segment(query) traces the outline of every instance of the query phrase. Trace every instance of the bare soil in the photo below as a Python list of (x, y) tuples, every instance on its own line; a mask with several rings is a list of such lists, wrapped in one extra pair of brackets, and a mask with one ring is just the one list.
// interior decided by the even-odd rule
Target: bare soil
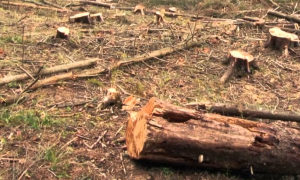
[[(73, 11), (60, 13), (54, 11), (18, 6), (0, 5), (0, 78), (23, 73), (17, 65), (21, 66), (28, 71), (38, 70), (41, 66), (48, 67), (99, 57), (99, 62), (93, 67), (106, 67), (116, 62), (166, 47), (170, 47), (190, 39), (202, 42), (201, 46), (177, 52), (167, 56), (120, 68), (98, 75), (66, 81), (59, 81), (45, 87), (29, 92), (25, 100), (11, 105), (0, 107), (0, 179), (113, 179), (153, 180), (158, 179), (209, 179), (213, 180), (233, 179), (291, 179), (295, 177), (257, 174), (250, 175), (225, 169), (220, 171), (212, 171), (192, 168), (132, 161), (126, 153), (124, 138), (128, 113), (113, 106), (97, 112), (96, 107), (105, 94), (105, 89), (114, 87), (120, 91), (124, 100), (130, 93), (142, 99), (138, 107), (142, 107), (152, 96), (182, 106), (188, 102), (204, 101), (236, 104), (236, 105), (272, 111), (277, 110), (300, 113), (300, 47), (293, 48), (290, 57), (283, 57), (281, 51), (262, 48), (267, 39), (268, 29), (242, 25), (236, 28), (229, 21), (212, 20), (191, 20), (186, 17), (171, 18), (165, 17), (166, 23), (160, 25), (156, 24), (154, 15), (148, 14), (144, 16), (127, 11), (122, 11), (64, 1), (50, 1), (61, 6), (70, 5), (66, 8)], [(277, 8), (273, 1), (207, 1), (200, 2), (188, 1), (181, 3), (177, 1), (148, 1), (143, 3), (152, 10), (175, 6), (184, 14), (190, 14), (227, 19), (236, 19), (244, 16), (263, 17), (268, 21), (274, 21), (273, 17), (265, 16), (268, 8)], [(220, 79), (228, 67), (222, 63), (226, 58), (229, 51), (237, 49), (247, 52), (254, 56), (260, 68), (249, 74), (238, 72), (225, 84), (220, 84)], [(102, 12), (105, 22), (92, 24), (70, 23), (68, 17), (84, 10), (94, 13)], [(21, 82), (13, 82), (0, 86), (0, 100), (21, 93), (33, 80), (29, 79)], [(290, 14), (294, 12), (300, 14), (299, 6), (295, 6), (296, 2), (289, 1), (284, 3), (276, 1), (279, 5), (279, 11)], [(71, 31), (69, 40), (55, 39), (56, 29), (61, 26), (68, 27)], [(136, 6), (136, 2), (121, 2), (117, 6), (129, 7)], [(92, 149), (92, 144), (96, 142), (99, 136), (104, 136)], [(41, 76), (42, 79), (52, 75)], [(76, 73), (82, 70), (71, 70)]]

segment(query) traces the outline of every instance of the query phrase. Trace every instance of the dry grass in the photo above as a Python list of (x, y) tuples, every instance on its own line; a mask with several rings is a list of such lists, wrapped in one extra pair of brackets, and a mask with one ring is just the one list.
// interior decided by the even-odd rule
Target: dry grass
[[(0, 6), (0, 47), (6, 54), (5, 59), (0, 60), (0, 77), (23, 73), (16, 65), (20, 65), (30, 71), (39, 69), (40, 66), (49, 67), (91, 58), (101, 58), (97, 66), (108, 66), (114, 62), (147, 52), (171, 46), (191, 37), (190, 31), (196, 26), (194, 38), (203, 43), (200, 47), (174, 53), (159, 60), (154, 60), (116, 69), (106, 74), (88, 78), (60, 82), (32, 92), (25, 102), (0, 108), (0, 179), (18, 179), (19, 177), (35, 179), (201, 179), (250, 179), (243, 174), (234, 174), (230, 169), (220, 172), (209, 172), (199, 169), (190, 169), (133, 162), (121, 148), (125, 144), (116, 141), (124, 136), (127, 114), (115, 108), (96, 113), (97, 102), (103, 97), (103, 89), (110, 87), (121, 87), (127, 92), (142, 98), (142, 105), (152, 96), (180, 105), (190, 102), (203, 101), (233, 103), (259, 109), (273, 110), (277, 109), (287, 111), (299, 112), (299, 93), (300, 83), (299, 72), (300, 68), (299, 59), (288, 58), (283, 60), (279, 52), (261, 48), (266, 36), (266, 30), (244, 27), (230, 35), (223, 34), (231, 25), (215, 22), (206, 23), (199, 21), (195, 22), (185, 18), (165, 18), (170, 25), (159, 26), (152, 24), (150, 28), (167, 30), (147, 34), (145, 28), (156, 18), (148, 15), (143, 17), (124, 10), (125, 16), (115, 18), (116, 11), (92, 6), (84, 6), (88, 11), (104, 13), (105, 23), (90, 25), (68, 23), (68, 16), (80, 11), (78, 6), (72, 7), (73, 12), (66, 14), (48, 11), (8, 6)], [(260, 69), (249, 76), (241, 73), (234, 76), (228, 84), (223, 85), (219, 83), (219, 79), (227, 68), (222, 63), (229, 49), (240, 49), (249, 52), (258, 58)], [(231, 17), (249, 15), (262, 17), (266, 10), (251, 12), (244, 12), (249, 6), (250, 1), (205, 1), (200, 6), (200, 15), (210, 15), (218, 17)], [(146, 5), (154, 8), (160, 5), (165, 7), (170, 5), (178, 7), (182, 10), (189, 7), (196, 14), (195, 1), (156, 1), (144, 1)], [(11, 95), (20, 93), (32, 80), (20, 82), (13, 82), (0, 87), (0, 98), (5, 98)], [(71, 37), (69, 41), (56, 39), (55, 34), (57, 26), (68, 26), (71, 30)], [(102, 141), (93, 150), (84, 144), (93, 144), (104, 130), (108, 130)], [(254, 179), (290, 179), (290, 177), (265, 176), (259, 175)], [(256, 8), (265, 6), (267, 2), (253, 1)], [(201, 38), (209, 35), (218, 35), (222, 39), (217, 41), (211, 38)], [(283, 8), (292, 8), (290, 0)], [(57, 1), (61, 5), (66, 5), (67, 1)], [(126, 164), (126, 175), (123, 169), (122, 163)], [(125, 6), (136, 2), (123, 2)], [(122, 130), (116, 135), (116, 131), (123, 126)], [(7, 156), (12, 160), (1, 160)], [(294, 50), (299, 53), (299, 48)]]

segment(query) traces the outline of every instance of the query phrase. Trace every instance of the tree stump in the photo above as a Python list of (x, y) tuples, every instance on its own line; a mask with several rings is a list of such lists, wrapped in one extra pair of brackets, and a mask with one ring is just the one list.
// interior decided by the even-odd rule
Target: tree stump
[(135, 13), (140, 12), (143, 17), (145, 14), (144, 12), (145, 6), (141, 4), (139, 4), (135, 6), (133, 12)]
[(283, 53), (285, 56), (286, 58), (289, 54), (289, 50), (288, 52), (289, 47), (295, 47), (299, 46), (299, 41), (300, 43), (298, 36), (295, 34), (290, 33), (283, 31), (279, 28), (278, 27), (274, 27), (269, 29), (269, 36), (267, 41), (265, 45), (265, 48), (272, 47), (274, 47), (278, 49), (283, 51)]
[(237, 170), (252, 173), (300, 174), (300, 131), (290, 127), (286, 124), (282, 122), (267, 124), (213, 114), (205, 113), (172, 105), (162, 101), (152, 98), (140, 111), (131, 113), (128, 122), (126, 132), (126, 141), (127, 151), (130, 157), (134, 159), (153, 161), (160, 163), (168, 163), (174, 165), (181, 165), (208, 168), (209, 169)]
[(94, 14), (92, 14), (91, 13), (90, 18), (92, 22), (98, 21), (99, 22), (104, 22), (104, 19), (102, 13), (98, 13)]
[(157, 11), (155, 12), (157, 24), (159, 25), (165, 22), (164, 17), (165, 10), (163, 8), (161, 11)]
[(90, 14), (89, 12), (85, 12), (83, 13), (75, 14), (75, 15), (70, 17), (69, 20), (71, 22), (77, 22), (86, 23), (90, 24), (91, 23)]
[(253, 67), (257, 68), (257, 66), (254, 61), (254, 57), (248, 53), (235, 50), (234, 51), (230, 51), (229, 55), (225, 63), (230, 63), (230, 66), (221, 78), (220, 81), (223, 83), (225, 83), (232, 75), (235, 71), (237, 69), (243, 69), (248, 73), (252, 72), (251, 71), (251, 67)]
[(57, 31), (56, 38), (67, 39), (69, 39), (69, 29), (65, 27), (60, 27), (56, 29), (58, 30)]
[(117, 105), (119, 107), (123, 106), (122, 105), (122, 102), (120, 94), (117, 90), (113, 88), (108, 88), (110, 89), (107, 89), (106, 97), (105, 95), (104, 97), (97, 107), (97, 111), (99, 109), (104, 109), (108, 107), (108, 106)]

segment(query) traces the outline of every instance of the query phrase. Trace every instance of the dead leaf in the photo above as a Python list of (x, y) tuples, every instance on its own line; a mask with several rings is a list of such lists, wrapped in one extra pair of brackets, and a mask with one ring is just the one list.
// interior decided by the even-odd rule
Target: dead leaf
[(176, 61), (176, 65), (181, 66), (185, 64), (185, 60), (182, 58), (178, 58), (180, 59)]

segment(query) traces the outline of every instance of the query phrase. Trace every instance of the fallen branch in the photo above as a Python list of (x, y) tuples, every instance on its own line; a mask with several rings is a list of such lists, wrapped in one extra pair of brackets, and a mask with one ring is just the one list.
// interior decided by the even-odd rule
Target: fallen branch
[(196, 103), (190, 103), (185, 105), (185, 106), (190, 108), (194, 107), (198, 110), (204, 110), (208, 112), (222, 114), (220, 115), (231, 116), (237, 116), (249, 118), (256, 118), (269, 119), (287, 121), (291, 121), (300, 122), (300, 115), (296, 114), (292, 114), (281, 112), (277, 112), (263, 111), (250, 109), (244, 108), (246, 109), (240, 109), (242, 108), (236, 106), (218, 103), (210, 103), (198, 102)]
[[(39, 74), (42, 75), (44, 75), (56, 73), (73, 69), (86, 67), (94, 65), (98, 61), (101, 59), (89, 59), (91, 60), (77, 61), (78, 62), (68, 64), (51, 67), (46, 69), (42, 69)], [(0, 79), (0, 85), (6, 84), (11, 82), (25, 80), (29, 78), (29, 76), (25, 73), (23, 74), (16, 75), (12, 76), (7, 76), (3, 78)], [(31, 73), (32, 76), (35, 76), (39, 73), (36, 71)]]
[(19, 6), (24, 7), (38, 9), (42, 9), (51, 10), (59, 12), (67, 12), (70, 10), (66, 9), (61, 9), (49, 7), (44, 6), (40, 6), (33, 4), (20, 3), (16, 3), (4, 1), (0, 1), (0, 4), (5, 5)]
[[(167, 55), (177, 51), (198, 46), (199, 46), (203, 43), (199, 41), (200, 42), (194, 42), (179, 44), (173, 47), (168, 47), (152, 52), (152, 53), (140, 55), (128, 60), (120, 61), (108, 68), (99, 67), (91, 69), (85, 70), (76, 74), (71, 72), (58, 75), (47, 78), (39, 81), (35, 84), (28, 90), (31, 90), (53, 84), (55, 82), (63, 80), (67, 80), (79, 78), (83, 78), (93, 76), (110, 71), (117, 68), (149, 60), (155, 58)], [(67, 65), (58, 66), (51, 68), (45, 69), (40, 72), (40, 75), (45, 74), (50, 74), (55, 72), (59, 72), (67, 70), (71, 67), (74, 69), (76, 67), (82, 67), (80, 63), (85, 63), (87, 61), (82, 61), (76, 63), (69, 64), (68, 68), (66, 68)], [(10, 82), (22, 79), (27, 79), (28, 77), (26, 73), (21, 75), (9, 77), (9, 81), (5, 78), (0, 79), (0, 83), (4, 84)], [(16, 97), (12, 97), (3, 101), (1, 104), (7, 105), (11, 103), (6, 103), (9, 101), (15, 102)], [(100, 59), (94, 59), (89, 62), (93, 64)]]
[(286, 20), (295, 22), (300, 23), (300, 18), (299, 18), (295, 16), (289, 15), (279, 12), (271, 10), (270, 10), (266, 13), (269, 15), (277, 17), (286, 19)]
[(300, 173), (300, 157), (298, 156), (300, 143), (300, 131), (290, 127), (285, 123), (280, 122), (269, 124), (262, 123), (230, 117), (223, 116), (216, 114), (202, 113), (198, 111), (176, 106), (153, 98), (138, 112), (132, 112), (128, 120), (126, 131), (126, 139), (127, 151), (130, 157), (134, 159), (153, 161), (160, 163), (167, 163), (175, 165), (191, 166), (211, 169), (236, 170), (251, 173), (298, 174)]
[(93, 1), (83, 0), (79, 0), (78, 2), (86, 4), (89, 4), (103, 7), (110, 8), (111, 9), (115, 7), (111, 4), (99, 2)]

